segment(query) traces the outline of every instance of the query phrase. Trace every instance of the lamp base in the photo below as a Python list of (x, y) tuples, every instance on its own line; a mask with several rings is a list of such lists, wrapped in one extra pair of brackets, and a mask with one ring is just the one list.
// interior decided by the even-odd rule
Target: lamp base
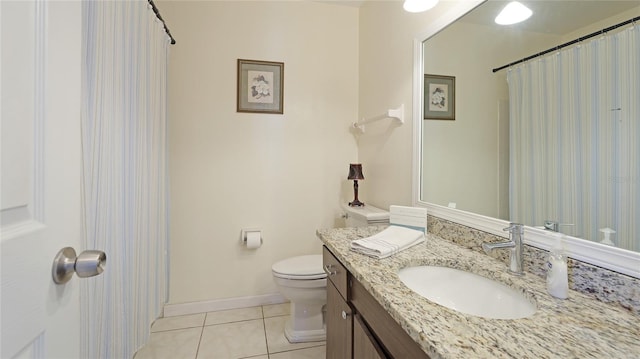
[(365, 205), (364, 203), (359, 201), (358, 196), (358, 180), (354, 180), (354, 200), (351, 202), (349, 202), (349, 206), (356, 207), (361, 207)]

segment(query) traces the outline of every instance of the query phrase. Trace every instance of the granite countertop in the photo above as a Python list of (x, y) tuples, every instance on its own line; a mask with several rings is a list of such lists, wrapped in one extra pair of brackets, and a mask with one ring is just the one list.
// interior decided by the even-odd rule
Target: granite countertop
[[(330, 250), (431, 358), (640, 358), (640, 317), (622, 309), (590, 298), (578, 292), (570, 290), (568, 299), (563, 300), (555, 299), (547, 293), (545, 280), (528, 272), (520, 277), (508, 274), (505, 264), (486, 255), (475, 252), (433, 235), (427, 235), (427, 241), (385, 259), (375, 259), (349, 250), (350, 241), (372, 235), (382, 230), (385, 226), (317, 230), (317, 235)], [(402, 283), (397, 275), (398, 269), (417, 265), (434, 265), (451, 267), (469, 271), (501, 282), (522, 292), (537, 304), (537, 312), (531, 317), (513, 320), (487, 319), (461, 313), (436, 304), (415, 293)]]

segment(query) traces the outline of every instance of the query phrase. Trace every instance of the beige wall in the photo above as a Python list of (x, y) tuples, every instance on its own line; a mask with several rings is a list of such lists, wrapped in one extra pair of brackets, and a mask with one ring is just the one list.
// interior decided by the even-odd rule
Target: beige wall
[[(169, 80), (171, 200), (171, 258), (170, 303), (177, 303), (276, 293), (269, 269), (274, 261), (294, 255), (319, 252), (320, 244), (314, 233), (317, 228), (340, 225), (340, 204), (352, 198), (352, 183), (345, 179), (349, 162), (361, 161), (366, 179), (360, 182), (360, 200), (384, 209), (392, 204), (412, 204), (413, 118), (413, 40), (463, 0), (441, 1), (436, 8), (422, 14), (410, 14), (403, 11), (400, 1), (368, 1), (360, 8), (334, 5), (329, 2), (293, 1), (161, 1), (158, 6), (179, 44), (172, 47)], [(278, 61), (285, 62), (285, 115), (244, 114), (235, 112), (236, 62), (238, 58)], [(367, 126), (365, 133), (354, 138), (346, 128), (359, 118), (374, 118), (401, 104), (405, 106), (405, 123), (401, 126), (387, 119)], [(238, 245), (240, 229), (254, 226), (263, 230), (265, 244), (256, 251), (248, 251)]]
[[(271, 265), (276, 261), (294, 255), (320, 253), (321, 244), (315, 235), (315, 229), (334, 226), (340, 215), (340, 203), (349, 199), (351, 183), (346, 180), (349, 163), (357, 160), (357, 146), (347, 127), (358, 117), (358, 8), (316, 2), (232, 1), (164, 1), (158, 4), (178, 43), (171, 48), (169, 85), (171, 212), (171, 244), (170, 303), (177, 303), (278, 293), (271, 276)], [(236, 113), (236, 62), (238, 58), (284, 62), (284, 115)], [(241, 228), (258, 228), (263, 231), (264, 245), (256, 250), (247, 250), (239, 245)]]
[(450, 11), (461, 1), (442, 1), (433, 9), (424, 13), (412, 14), (404, 11), (400, 1), (371, 1), (365, 3), (360, 10), (360, 94), (359, 99), (360, 117), (369, 118), (385, 113), (389, 109), (404, 103), (405, 109), (405, 124), (399, 126), (388, 120), (380, 121), (368, 126), (365, 133), (358, 138), (359, 158), (363, 165), (366, 179), (361, 183), (362, 200), (385, 209), (391, 204), (412, 205), (413, 130), (413, 63), (414, 56), (413, 41), (418, 35), (423, 33), (444, 14)]

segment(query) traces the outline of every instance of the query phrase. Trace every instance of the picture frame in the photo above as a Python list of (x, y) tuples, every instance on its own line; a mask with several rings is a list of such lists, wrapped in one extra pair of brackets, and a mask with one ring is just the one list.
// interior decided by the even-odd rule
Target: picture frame
[(261, 61), (242, 59), (237, 59), (237, 112), (279, 114), (283, 114), (284, 74), (284, 62)]
[(424, 119), (443, 120), (455, 120), (455, 76), (424, 74)]

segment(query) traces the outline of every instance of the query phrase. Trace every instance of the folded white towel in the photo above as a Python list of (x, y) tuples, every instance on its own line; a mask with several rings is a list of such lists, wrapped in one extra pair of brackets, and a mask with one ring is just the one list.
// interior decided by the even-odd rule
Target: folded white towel
[(410, 247), (425, 241), (425, 237), (423, 232), (403, 227), (391, 225), (384, 230), (370, 237), (352, 241), (350, 245), (350, 249), (363, 254), (381, 259), (392, 255)]

